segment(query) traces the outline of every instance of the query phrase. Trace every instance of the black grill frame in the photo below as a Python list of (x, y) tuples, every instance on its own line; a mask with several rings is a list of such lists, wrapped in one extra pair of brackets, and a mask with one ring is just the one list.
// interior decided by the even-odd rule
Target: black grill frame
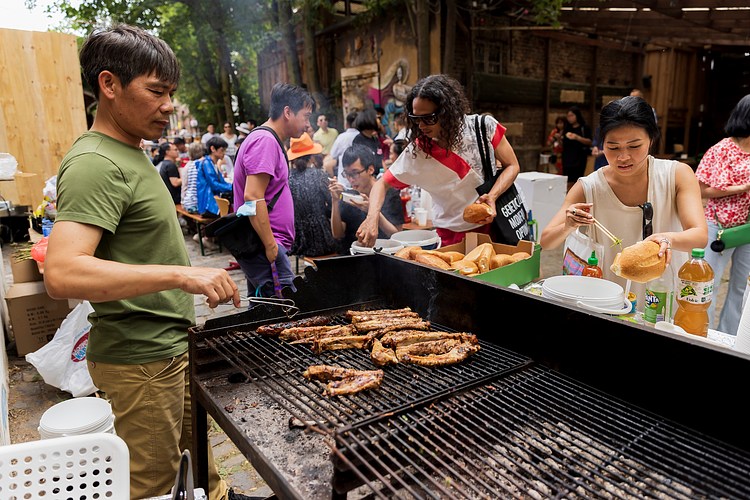
[[(393, 307), (409, 306), (434, 323), (448, 325), (451, 329), (476, 333), (483, 340), (532, 359), (543, 367), (616, 401), (626, 401), (629, 407), (686, 430), (674, 437), (679, 440), (698, 435), (700, 441), (719, 446), (716, 453), (745, 473), (746, 450), (750, 450), (750, 427), (725, 424), (726, 416), (741, 415), (744, 404), (731, 385), (716, 380), (742, 380), (750, 369), (750, 358), (721, 347), (613, 319), (606, 316), (547, 301), (524, 293), (498, 287), (385, 255), (367, 255), (318, 261), (318, 271), (307, 270), (305, 279), (295, 282), (299, 292), (285, 295), (294, 299), (305, 315), (313, 315), (369, 303), (389, 304)], [(274, 489), (294, 497), (293, 492), (284, 490), (285, 483), (272, 468), (264, 469), (263, 457), (253, 453), (252, 443), (242, 443), (242, 434), (234, 432), (232, 419), (215, 406), (204, 380), (237, 370), (207, 345), (210, 338), (225, 336), (230, 329), (253, 329), (258, 325), (283, 320), (278, 311), (262, 307), (249, 312), (209, 321), (202, 327), (191, 330), (191, 374), (196, 402), (208, 409), (246, 455)], [(376, 491), (381, 483), (348, 471), (343, 459), (334, 496), (366, 478)], [(453, 393), (446, 400), (464, 396)], [(739, 491), (745, 492), (745, 485), (740, 481)], [(378, 425), (378, 421), (368, 421), (366, 425)]]

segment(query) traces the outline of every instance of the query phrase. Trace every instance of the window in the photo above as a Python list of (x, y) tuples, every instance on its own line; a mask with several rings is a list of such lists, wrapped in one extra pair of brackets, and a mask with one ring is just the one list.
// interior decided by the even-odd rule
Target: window
[(475, 71), (480, 72), (494, 74), (502, 74), (502, 45), (498, 43), (493, 43), (481, 41), (476, 41), (474, 47)]

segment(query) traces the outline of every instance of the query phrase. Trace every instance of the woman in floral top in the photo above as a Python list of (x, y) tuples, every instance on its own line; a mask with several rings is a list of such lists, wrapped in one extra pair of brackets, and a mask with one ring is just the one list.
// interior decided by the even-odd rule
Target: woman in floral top
[[(750, 209), (750, 94), (742, 98), (734, 108), (725, 127), (725, 131), (728, 136), (709, 149), (700, 162), (696, 174), (700, 182), (702, 197), (706, 198), (705, 215), (708, 225), (709, 246), (705, 250), (706, 259), (713, 268), (717, 282), (724, 274), (727, 265), (731, 262), (730, 280), (727, 296), (719, 319), (718, 330), (733, 335), (737, 333), (740, 318), (743, 296), (750, 273), (750, 245), (744, 245), (717, 252), (711, 250), (710, 245), (716, 238), (719, 229), (741, 225), (747, 222)], [(709, 310), (710, 325), (712, 327), (716, 302), (714, 300)]]

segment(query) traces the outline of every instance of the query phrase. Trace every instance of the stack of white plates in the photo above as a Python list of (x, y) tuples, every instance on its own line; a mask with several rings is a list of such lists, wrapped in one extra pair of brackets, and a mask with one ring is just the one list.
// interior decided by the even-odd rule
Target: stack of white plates
[(625, 298), (624, 290), (619, 284), (602, 279), (582, 276), (568, 276), (556, 276), (545, 279), (542, 286), (542, 296), (548, 298), (571, 305), (609, 314), (625, 314), (630, 311), (631, 305)]

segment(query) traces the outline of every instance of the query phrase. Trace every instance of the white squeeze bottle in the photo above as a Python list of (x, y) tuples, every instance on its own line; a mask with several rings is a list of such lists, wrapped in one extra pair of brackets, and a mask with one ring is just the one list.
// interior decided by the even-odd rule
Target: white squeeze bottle
[(671, 265), (667, 265), (663, 274), (660, 277), (650, 281), (646, 284), (643, 313), (643, 317), (646, 322), (653, 324), (660, 321), (671, 321), (673, 313), (673, 301), (675, 284), (674, 281), (674, 274)]

